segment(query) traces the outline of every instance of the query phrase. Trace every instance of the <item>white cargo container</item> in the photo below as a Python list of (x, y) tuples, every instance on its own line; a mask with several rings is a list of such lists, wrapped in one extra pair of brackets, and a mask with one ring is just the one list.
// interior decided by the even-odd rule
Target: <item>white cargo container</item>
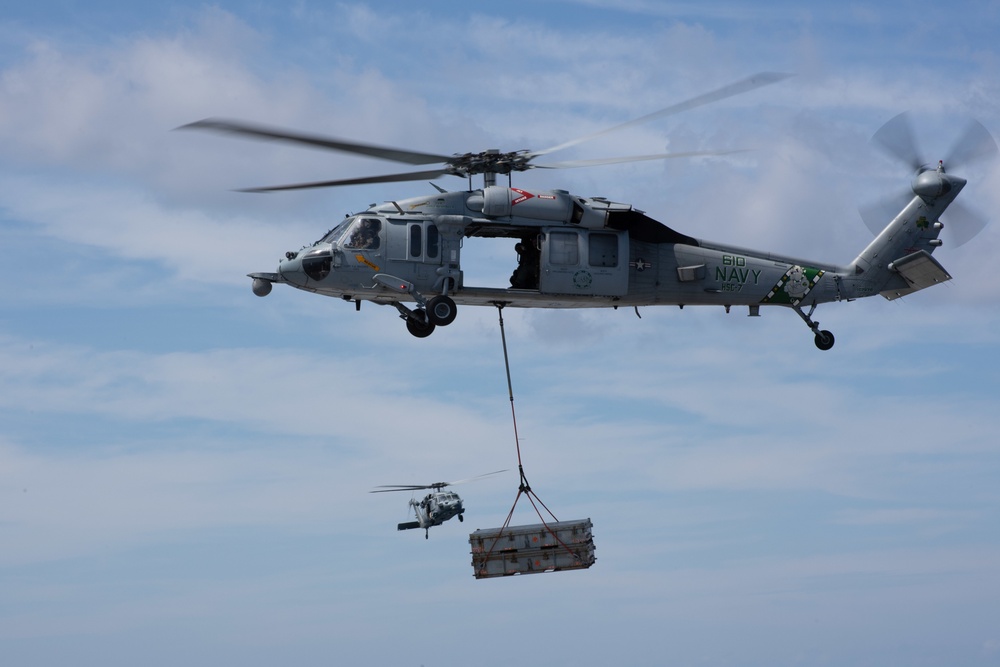
[(590, 518), (581, 520), (477, 530), (470, 535), (470, 542), (474, 575), (477, 579), (493, 577), (589, 568), (595, 561), (592, 525)]

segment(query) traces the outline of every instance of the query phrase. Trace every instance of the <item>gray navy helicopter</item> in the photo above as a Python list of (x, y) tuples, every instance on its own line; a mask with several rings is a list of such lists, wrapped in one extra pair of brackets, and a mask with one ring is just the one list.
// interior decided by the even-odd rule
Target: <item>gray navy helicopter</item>
[(429, 527), (442, 525), (446, 521), (457, 516), (460, 522), (464, 521), (464, 514), (465, 508), (462, 500), (456, 492), (442, 490), (447, 487), (476, 480), (507, 471), (499, 470), (472, 478), (450, 482), (439, 482), (427, 485), (383, 485), (369, 493), (381, 493), (403, 491), (412, 491), (431, 489), (432, 491), (419, 501), (414, 498), (410, 499), (408, 504), (413, 510), (417, 520), (399, 523), (397, 527), (398, 531), (421, 528), (425, 530), (425, 540), (429, 537)]
[[(580, 167), (645, 160), (724, 154), (736, 151), (677, 153), (538, 164), (535, 159), (607, 133), (745, 93), (787, 78), (786, 74), (760, 73), (637, 119), (544, 150), (441, 155), (373, 145), (222, 119), (205, 119), (184, 127), (362, 155), (415, 165), (443, 165), (427, 170), (368, 177), (245, 189), (259, 192), (434, 179), (448, 174), (468, 179), (468, 190), (449, 191), (434, 184), (435, 194), (387, 202), (346, 218), (315, 243), (285, 254), (275, 272), (249, 273), (254, 294), (266, 297), (276, 283), (354, 303), (358, 311), (363, 301), (395, 307), (411, 335), (424, 337), (455, 320), (458, 305), (536, 308), (635, 307), (661, 305), (745, 306), (750, 316), (759, 316), (762, 305), (792, 309), (809, 327), (819, 350), (830, 350), (835, 336), (811, 317), (819, 304), (878, 295), (893, 300), (952, 278), (932, 254), (941, 244), (942, 216), (949, 207), (952, 225), (966, 241), (986, 224), (984, 218), (953, 202), (968, 181), (950, 171), (997, 155), (997, 144), (982, 124), (971, 122), (947, 158), (930, 167), (921, 159), (906, 114), (895, 117), (876, 133), (872, 142), (907, 165), (914, 176), (899, 208), (886, 215), (875, 206), (861, 212), (866, 224), (875, 229), (876, 238), (849, 263), (841, 265), (759, 251), (698, 239), (678, 232), (625, 203), (575, 195), (563, 190), (534, 191), (513, 187), (510, 175), (530, 169)], [(502, 238), (514, 241), (518, 258), (508, 287), (482, 287), (465, 283), (461, 260), (464, 241), (479, 238)], [(472, 176), (482, 174), (484, 186), (473, 190)], [(508, 186), (497, 185), (497, 174), (508, 175)]]

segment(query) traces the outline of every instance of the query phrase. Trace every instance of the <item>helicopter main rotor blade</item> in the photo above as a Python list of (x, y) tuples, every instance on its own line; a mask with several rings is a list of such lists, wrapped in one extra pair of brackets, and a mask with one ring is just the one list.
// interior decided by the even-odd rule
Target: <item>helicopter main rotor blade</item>
[(283, 141), (319, 148), (357, 154), (404, 163), (416, 165), (450, 162), (454, 157), (349, 141), (337, 138), (304, 133), (283, 129), (248, 123), (241, 121), (209, 118), (181, 126), (176, 129), (201, 129), (224, 133), (230, 133), (259, 139)]
[(455, 481), (448, 483), (443, 483), (446, 485), (454, 485), (466, 483), (478, 480), (484, 477), (490, 476), (504, 472), (506, 472), (510, 469), (504, 469), (487, 473), (473, 477)]
[(357, 178), (272, 186), (267, 186), (238, 189), (238, 192), (258, 193), (279, 191), (296, 190), (364, 184), (398, 182), (432, 179), (445, 175), (454, 173), (449, 169), (436, 169), (424, 171)]
[[(469, 176), (473, 174), (503, 174), (535, 168), (531, 163), (534, 158), (593, 139), (597, 137), (658, 118), (679, 113), (789, 78), (790, 74), (763, 72), (636, 119), (539, 151), (520, 150), (502, 153), (498, 150), (448, 155), (435, 154), (363, 143), (227, 119), (209, 118), (181, 126), (176, 129), (194, 129), (233, 134), (257, 139), (280, 141), (416, 165), (443, 164), (442, 168), (420, 172), (243, 189), (242, 192), (263, 192), (432, 179), (445, 175)], [(667, 158), (726, 154), (722, 152), (707, 153), (693, 152), (668, 155), (615, 158), (559, 163), (542, 168), (568, 168)]]
[(682, 152), (635, 156), (567, 161), (551, 163), (544, 165), (531, 165), (531, 168), (542, 169), (550, 169), (573, 168), (595, 166), (633, 162), (665, 159), (699, 157), (704, 156), (718, 156), (736, 153), (745, 152), (750, 149), (736, 149), (725, 151), (704, 151)]
[(400, 491), (411, 491), (429, 489), (438, 489), (457, 484), (461, 484), (477, 480), (481, 478), (509, 471), (509, 469), (504, 469), (468, 478), (451, 482), (441, 482), (425, 485), (381, 485), (375, 488), (378, 489), (369, 492), (374, 493)]
[(757, 89), (764, 86), (779, 82), (794, 75), (786, 73), (768, 72), (762, 72), (739, 81), (732, 83), (710, 92), (702, 94), (679, 103), (612, 127), (586, 135), (540, 151), (531, 152), (532, 157), (546, 154), (560, 150), (594, 139), (601, 136), (656, 119), (676, 114)]
[(435, 485), (382, 485), (375, 490), (370, 491), (370, 493), (394, 492), (399, 491), (413, 491), (434, 488)]

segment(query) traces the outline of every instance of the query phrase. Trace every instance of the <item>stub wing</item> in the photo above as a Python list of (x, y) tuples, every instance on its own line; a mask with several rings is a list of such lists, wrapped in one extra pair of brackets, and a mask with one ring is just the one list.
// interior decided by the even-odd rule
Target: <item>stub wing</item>
[(415, 521), (410, 522), (399, 523), (397, 528), (399, 531), (411, 529), (416, 529), (421, 527), (419, 522)]
[(890, 301), (951, 279), (950, 275), (934, 257), (924, 250), (920, 250), (890, 263), (890, 268), (903, 278), (908, 286), (895, 289), (887, 289), (880, 294)]
[(260, 272), (246, 274), (249, 278), (256, 279), (265, 280), (272, 283), (282, 283), (286, 282), (282, 276), (278, 273)]

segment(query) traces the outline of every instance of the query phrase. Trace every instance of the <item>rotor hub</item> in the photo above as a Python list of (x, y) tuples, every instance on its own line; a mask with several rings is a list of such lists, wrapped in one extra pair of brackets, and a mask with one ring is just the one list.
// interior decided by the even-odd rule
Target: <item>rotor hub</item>
[(495, 149), (475, 153), (456, 154), (449, 162), (449, 171), (455, 175), (466, 176), (488, 173), (501, 174), (508, 174), (515, 171), (524, 171), (531, 168), (530, 161), (532, 156), (529, 151), (523, 150), (508, 152), (501, 152)]
[(914, 193), (924, 199), (933, 199), (947, 194), (956, 188), (960, 188), (966, 184), (965, 179), (945, 173), (943, 163), (939, 163), (938, 169), (921, 171), (913, 179), (911, 186)]

